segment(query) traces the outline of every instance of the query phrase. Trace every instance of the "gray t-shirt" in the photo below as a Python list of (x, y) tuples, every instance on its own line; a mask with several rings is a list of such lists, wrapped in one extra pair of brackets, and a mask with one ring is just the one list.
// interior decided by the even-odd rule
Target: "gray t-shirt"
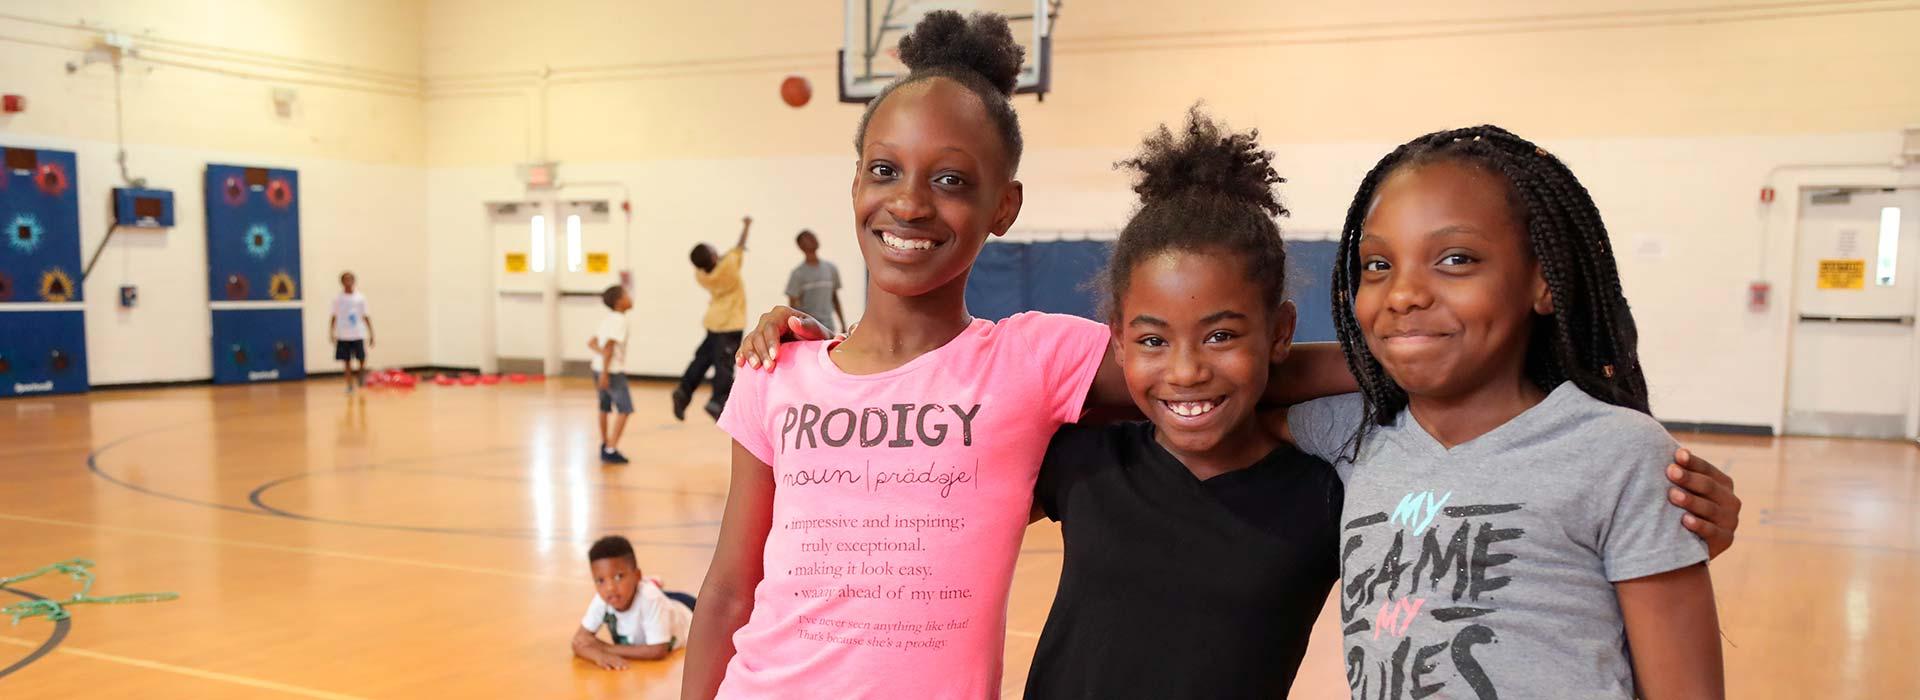
[(803, 262), (792, 271), (786, 287), (786, 295), (799, 298), (797, 308), (818, 320), (831, 332), (837, 329), (833, 301), (834, 293), (842, 287), (837, 268), (830, 262), (821, 259), (816, 266)]
[(1368, 434), (1355, 457), (1350, 441), (1362, 418), (1362, 398), (1355, 393), (1297, 405), (1287, 415), (1290, 430), (1300, 450), (1332, 462), (1347, 484), (1342, 520), (1340, 605), (1349, 682), (1354, 698), (1633, 698), (1634, 684), (1621, 613), (1612, 583), (1681, 569), (1708, 559), (1704, 543), (1680, 526), (1681, 510), (1667, 502), (1664, 472), (1677, 445), (1651, 416), (1598, 401), (1567, 382), (1534, 407), (1473, 441), (1446, 450), (1406, 412)]

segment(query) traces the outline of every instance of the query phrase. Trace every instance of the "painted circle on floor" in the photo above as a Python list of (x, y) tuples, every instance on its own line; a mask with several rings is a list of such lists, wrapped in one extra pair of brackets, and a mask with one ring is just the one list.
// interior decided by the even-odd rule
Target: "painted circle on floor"
[[(50, 653), (61, 644), (71, 628), (71, 618), (53, 622), (51, 631), (45, 641), (24, 656), (10, 664), (0, 668), (0, 678), (3, 678), (31, 664)], [(44, 597), (27, 591), (0, 586), (0, 591), (29, 600), (45, 600)]]

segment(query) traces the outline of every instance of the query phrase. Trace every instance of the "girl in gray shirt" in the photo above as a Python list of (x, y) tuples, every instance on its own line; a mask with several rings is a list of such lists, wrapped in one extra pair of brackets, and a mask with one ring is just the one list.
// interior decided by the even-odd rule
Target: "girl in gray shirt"
[(1361, 393), (1304, 403), (1287, 413), (1284, 432), (1303, 451), (1333, 461), (1347, 484), (1341, 531), (1340, 607), (1351, 695), (1358, 698), (1721, 698), (1724, 692), (1716, 610), (1702, 542), (1671, 524), (1682, 512), (1667, 501), (1665, 471), (1676, 445), (1649, 413), (1646, 384), (1636, 353), (1636, 333), (1601, 219), (1586, 190), (1556, 157), (1502, 128), (1486, 126), (1428, 134), (1395, 150), (1370, 171), (1348, 212), (1334, 275), (1335, 322)]

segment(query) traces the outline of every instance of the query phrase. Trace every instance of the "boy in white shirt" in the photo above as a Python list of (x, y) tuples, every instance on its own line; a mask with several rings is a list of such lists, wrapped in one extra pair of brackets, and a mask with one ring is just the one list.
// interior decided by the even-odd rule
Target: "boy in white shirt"
[[(590, 364), (595, 377), (599, 406), (599, 425), (601, 438), (600, 459), (611, 464), (626, 464), (629, 460), (616, 448), (633, 409), (624, 368), (624, 357), (628, 343), (627, 312), (633, 305), (623, 286), (613, 285), (604, 290), (601, 298), (609, 310), (587, 345), (593, 353)], [(612, 428), (609, 432), (609, 417), (617, 410), (617, 417), (613, 417)]]
[[(356, 291), (356, 277), (351, 271), (341, 273), (340, 280), (343, 292), (335, 298), (329, 328), (329, 336), (336, 346), (336, 359), (343, 363), (343, 372), (347, 381), (347, 392), (352, 393), (356, 385), (364, 386), (363, 376), (366, 365), (366, 349), (374, 344), (373, 326), (367, 312), (367, 304), (364, 295)], [(359, 370), (354, 369), (354, 359), (359, 360)]]
[[(684, 593), (663, 591), (658, 580), (643, 577), (630, 542), (623, 537), (615, 535), (601, 538), (592, 545), (588, 553), (596, 594), (571, 641), (571, 648), (576, 656), (609, 670), (627, 669), (627, 660), (660, 660), (685, 644), (692, 620), (695, 598)], [(603, 627), (607, 628), (611, 642), (600, 640), (597, 632)]]

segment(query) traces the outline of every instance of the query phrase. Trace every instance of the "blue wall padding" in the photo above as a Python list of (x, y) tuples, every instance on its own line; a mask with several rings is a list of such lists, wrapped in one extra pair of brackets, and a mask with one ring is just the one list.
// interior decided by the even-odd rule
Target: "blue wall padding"
[[(298, 174), (293, 170), (209, 164), (206, 173), (207, 245), (210, 301), (297, 301), (305, 295), (301, 273)], [(218, 384), (304, 379), (302, 312), (299, 308), (271, 308), (267, 309), (217, 309), (212, 311), (213, 380)]]
[[(0, 173), (0, 230), (5, 240), (0, 243), (0, 276), (6, 277), (8, 289), (0, 302), (81, 301), (79, 281), (82, 273), (74, 153), (60, 151), (19, 149), (20, 155), (31, 154), (32, 168), (5, 167)], [(63, 278), (56, 299), (42, 298), (43, 282), (51, 275)]]
[(1100, 321), (1098, 291), (1089, 285), (1102, 271), (1110, 254), (1111, 241), (1060, 241), (1028, 244), (1024, 284), (1028, 308), (1033, 310), (1076, 315)]
[(1027, 244), (1013, 243), (988, 243), (982, 250), (976, 261), (969, 278), (965, 296), (969, 312), (976, 317), (999, 320), (1031, 308), (1027, 303), (1024, 287)]
[[(990, 243), (984, 247), (970, 277), (966, 295), (969, 310), (975, 316), (997, 320), (1023, 311), (1034, 310), (1072, 314), (1099, 320), (1099, 292), (1088, 285), (1101, 273), (1111, 250), (1111, 241), (1057, 241), (1053, 242)], [(1294, 339), (1298, 342), (1332, 341), (1336, 338), (1331, 318), (1330, 279), (1338, 241), (1288, 241), (1290, 294), (1300, 311)]]
[(298, 309), (221, 309), (212, 311), (214, 379), (216, 385), (268, 381), (304, 379), (302, 311)]
[(1020, 312), (1033, 310), (1071, 314), (1097, 320), (1097, 296), (1085, 286), (1104, 266), (1112, 242), (1103, 241), (1032, 242), (990, 243), (984, 247), (972, 271), (966, 292), (966, 299), (970, 313), (978, 317), (999, 320)]
[(0, 314), (0, 397), (83, 392), (88, 389), (87, 361), (84, 312), (77, 310), (54, 311), (11, 311)]
[(291, 300), (304, 297), (301, 273), (298, 176), (296, 171), (209, 164), (206, 173), (207, 241), (209, 300), (259, 301), (274, 300), (272, 285), (275, 274), (283, 274), (293, 282)]
[(1333, 341), (1337, 339), (1331, 317), (1331, 276), (1338, 245), (1338, 241), (1287, 241), (1286, 246), (1289, 259), (1289, 293), (1299, 310), (1294, 342)]
[(87, 391), (88, 381), (84, 312), (77, 309), (48, 310), (47, 302), (81, 302), (83, 276), (77, 200), (77, 165), (73, 152), (0, 147), (5, 159), (0, 162), (0, 302), (8, 305), (0, 310), (0, 397)]

